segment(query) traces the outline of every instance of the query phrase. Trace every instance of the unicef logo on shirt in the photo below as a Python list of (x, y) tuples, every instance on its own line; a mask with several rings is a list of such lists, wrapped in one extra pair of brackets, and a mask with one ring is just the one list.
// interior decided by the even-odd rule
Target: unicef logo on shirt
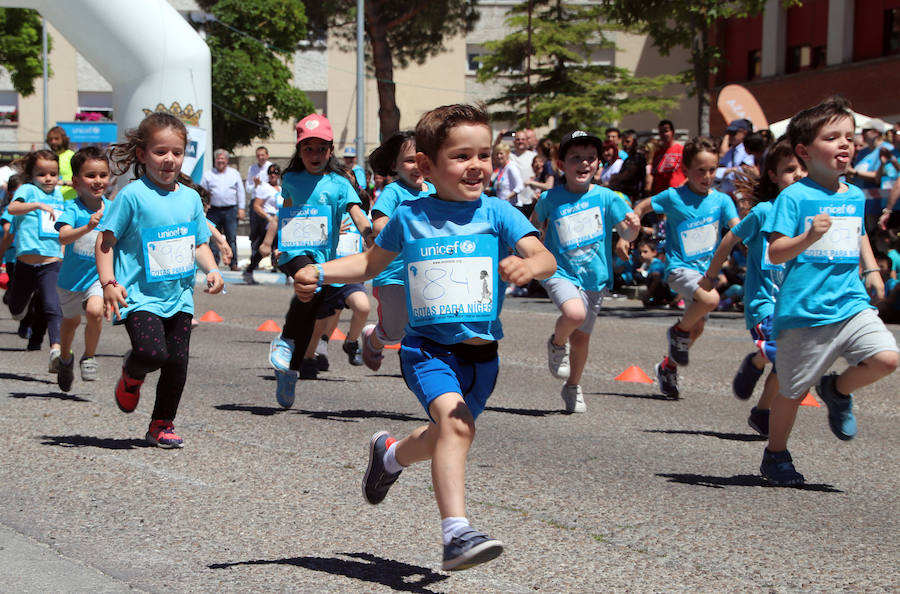
[(181, 236), (183, 236), (187, 235), (189, 231), (187, 227), (185, 226), (181, 226), (178, 231)]
[(851, 204), (848, 204), (846, 210), (847, 214), (850, 215), (854, 215), (856, 210), (855, 206)]
[(474, 252), (476, 248), (475, 242), (471, 240), (466, 240), (461, 243), (459, 248), (462, 253), (466, 254), (470, 254)]
[(327, 204), (329, 199), (329, 196), (327, 192), (322, 192), (319, 196), (317, 201), (321, 204)]

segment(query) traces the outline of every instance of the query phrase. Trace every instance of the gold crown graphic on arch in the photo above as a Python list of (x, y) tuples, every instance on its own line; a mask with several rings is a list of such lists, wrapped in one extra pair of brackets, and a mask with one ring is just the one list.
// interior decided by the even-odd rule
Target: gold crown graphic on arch
[(189, 104), (183, 109), (177, 101), (174, 101), (168, 109), (163, 103), (158, 103), (154, 110), (143, 108), (142, 110), (145, 116), (149, 116), (153, 113), (158, 112), (168, 113), (178, 118), (186, 125), (199, 126), (199, 120), (203, 110), (194, 110), (193, 106)]

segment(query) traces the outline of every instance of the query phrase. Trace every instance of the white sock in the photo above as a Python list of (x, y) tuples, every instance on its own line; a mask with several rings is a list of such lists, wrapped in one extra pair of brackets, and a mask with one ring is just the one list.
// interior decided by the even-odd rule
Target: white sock
[(383, 462), (386, 472), (393, 474), (401, 471), (405, 468), (396, 459), (395, 453), (397, 442), (394, 442), (389, 446), (384, 455)]
[(324, 339), (320, 339), (316, 349), (316, 354), (327, 355), (328, 351), (328, 341)]
[(470, 527), (469, 521), (464, 517), (448, 517), (443, 519), (441, 523), (443, 536), (443, 544), (447, 546), (453, 537), (461, 533)]

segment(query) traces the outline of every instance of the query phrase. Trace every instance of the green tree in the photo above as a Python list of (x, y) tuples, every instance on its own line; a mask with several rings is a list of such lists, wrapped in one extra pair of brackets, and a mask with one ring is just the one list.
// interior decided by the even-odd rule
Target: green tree
[(293, 121), (313, 112), (314, 106), (303, 92), (292, 85), (291, 65), (294, 50), (307, 34), (307, 21), (303, 3), (299, 0), (282, 0), (276, 3), (265, 0), (199, 0), (197, 4), (214, 16), (213, 20), (194, 24), (206, 30), (206, 42), (210, 49), (212, 60), (212, 133), (215, 145), (230, 150), (237, 146), (250, 144), (255, 137), (268, 138), (273, 134), (272, 121)]
[[(551, 135), (557, 137), (574, 129), (597, 129), (626, 115), (646, 111), (662, 114), (677, 105), (678, 98), (660, 95), (663, 86), (677, 80), (674, 76), (635, 77), (625, 68), (593, 63), (592, 54), (599, 49), (614, 49), (615, 45), (604, 36), (608, 26), (603, 23), (599, 6), (553, 0), (532, 0), (515, 5), (510, 11), (506, 23), (514, 31), (503, 39), (487, 43), (486, 47), (491, 53), (482, 57), (477, 75), (480, 82), (496, 79), (509, 81), (505, 91), (488, 102), (493, 105), (508, 105), (510, 109), (495, 114), (523, 125), (547, 125), (554, 117), (556, 126)], [(529, 47), (529, 26), (531, 35)]]
[[(681, 47), (690, 50), (690, 67), (681, 73), (683, 82), (698, 99), (697, 129), (701, 135), (709, 135), (709, 118), (711, 98), (710, 81), (722, 60), (722, 49), (712, 41), (711, 33), (719, 19), (742, 18), (757, 15), (765, 8), (767, 0), (736, 0), (728, 2), (717, 0), (603, 0), (604, 11), (608, 18), (631, 30), (648, 34), (661, 54), (668, 55), (672, 48)], [(798, 0), (782, 0), (785, 6), (799, 4)]]
[(23, 96), (29, 96), (35, 92), (35, 80), (42, 76), (42, 44), (41, 40), (42, 26), (40, 14), (33, 10), (13, 8), (0, 8), (0, 64), (9, 72), (15, 90)]
[[(445, 50), (444, 39), (471, 31), (478, 19), (477, 0), (431, 0), (427, 2), (410, 2), (406, 0), (366, 0), (364, 6), (364, 25), (378, 91), (380, 132), (383, 138), (399, 130), (400, 112), (396, 102), (396, 87), (393, 78), (395, 64), (403, 69), (412, 62), (420, 64)], [(334, 0), (329, 2), (310, 3), (306, 11), (315, 27), (326, 28), (343, 40), (344, 48), (356, 50), (356, 0)]]

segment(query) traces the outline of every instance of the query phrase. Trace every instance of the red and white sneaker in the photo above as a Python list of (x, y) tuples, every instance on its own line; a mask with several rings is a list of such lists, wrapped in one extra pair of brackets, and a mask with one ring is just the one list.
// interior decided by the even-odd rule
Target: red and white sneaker
[(137, 407), (140, 397), (140, 388), (144, 380), (138, 380), (129, 377), (123, 368), (120, 378), (115, 389), (115, 399), (117, 404), (121, 411), (128, 413), (133, 412)]
[(153, 420), (150, 424), (148, 431), (145, 437), (146, 441), (161, 448), (179, 448), (183, 447), (183, 439), (175, 433), (173, 423), (166, 420)]

